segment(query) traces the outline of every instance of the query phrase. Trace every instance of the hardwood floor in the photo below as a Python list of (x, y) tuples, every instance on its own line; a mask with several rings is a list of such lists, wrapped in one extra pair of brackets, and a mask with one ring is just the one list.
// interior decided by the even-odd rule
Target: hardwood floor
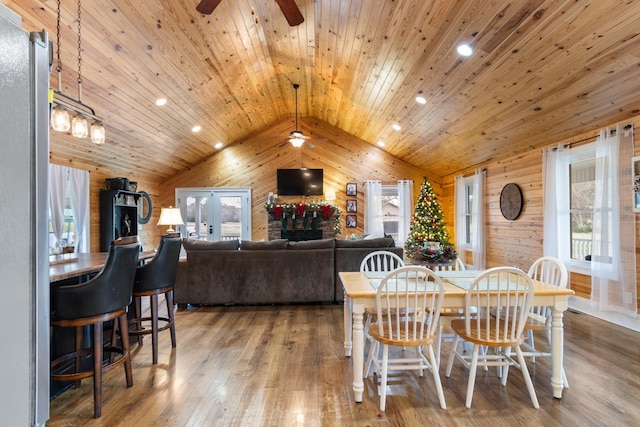
[(391, 375), (386, 413), (380, 413), (374, 375), (365, 381), (364, 401), (358, 404), (353, 401), (351, 361), (344, 356), (342, 305), (308, 305), (304, 306), (194, 307), (178, 310), (176, 316), (178, 347), (171, 350), (169, 333), (160, 333), (159, 365), (151, 365), (151, 343), (148, 337), (142, 347), (135, 346), (133, 352), (134, 386), (126, 389), (124, 374), (119, 369), (104, 376), (102, 418), (93, 420), (92, 380), (84, 380), (81, 388), (69, 390), (51, 402), (51, 416), (46, 426), (412, 426), (424, 425), (455, 426), (465, 425), (498, 427), (520, 425), (561, 426), (640, 426), (640, 334), (582, 314), (567, 312), (565, 316), (565, 367), (570, 385), (564, 392), (562, 400), (553, 399), (550, 385), (550, 358), (538, 358), (537, 363), (529, 366), (540, 403), (540, 410), (533, 409), (519, 371), (511, 371), (506, 388), (500, 385), (494, 371), (478, 372), (472, 409), (464, 407), (468, 371), (456, 362), (450, 379), (444, 378), (444, 366), (440, 371), (448, 410), (440, 410), (431, 375), (420, 378), (412, 372)]

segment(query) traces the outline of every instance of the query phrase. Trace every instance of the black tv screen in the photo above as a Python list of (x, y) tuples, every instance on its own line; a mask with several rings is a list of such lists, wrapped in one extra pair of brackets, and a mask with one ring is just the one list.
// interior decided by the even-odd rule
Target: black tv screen
[(314, 196), (323, 195), (323, 169), (313, 169), (304, 168), (300, 169), (277, 169), (277, 188), (279, 196)]

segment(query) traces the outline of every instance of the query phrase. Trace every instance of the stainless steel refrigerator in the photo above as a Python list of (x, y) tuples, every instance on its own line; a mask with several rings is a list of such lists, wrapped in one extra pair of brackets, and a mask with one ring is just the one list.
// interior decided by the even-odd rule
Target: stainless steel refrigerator
[(38, 33), (28, 32), (23, 29), (20, 17), (0, 3), (0, 242), (0, 340), (2, 347), (0, 354), (0, 426), (44, 425), (49, 415), (49, 302), (47, 202), (49, 139), (49, 108), (48, 93), (51, 62), (47, 31)]

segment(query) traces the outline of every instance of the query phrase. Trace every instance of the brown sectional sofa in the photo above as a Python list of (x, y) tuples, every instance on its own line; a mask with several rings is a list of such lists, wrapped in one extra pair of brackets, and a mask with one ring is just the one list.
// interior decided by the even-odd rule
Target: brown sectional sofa
[(234, 304), (275, 304), (329, 302), (341, 302), (343, 298), (342, 287), (338, 277), (338, 271), (357, 271), (364, 256), (370, 252), (383, 249), (392, 251), (402, 256), (402, 248), (394, 246), (393, 239), (387, 237), (367, 240), (355, 240), (329, 239), (294, 242), (283, 240), (275, 240), (263, 242), (243, 241), (228, 241), (212, 242), (182, 239), (188, 257), (180, 261), (174, 291), (175, 302), (180, 305), (193, 304), (221, 305)]

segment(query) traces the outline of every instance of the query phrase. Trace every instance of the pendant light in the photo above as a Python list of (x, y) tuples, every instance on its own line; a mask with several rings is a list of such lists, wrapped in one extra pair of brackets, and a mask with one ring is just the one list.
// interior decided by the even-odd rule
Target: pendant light
[[(62, 93), (62, 63), (60, 55), (61, 51), (60, 24), (61, 17), (60, 6), (61, 0), (57, 0), (57, 58), (58, 90), (54, 92), (53, 104), (56, 105), (52, 108), (51, 121), (51, 126), (54, 131), (67, 132), (71, 130), (72, 136), (79, 138), (85, 138), (91, 134), (91, 141), (95, 144), (102, 145), (105, 141), (105, 131), (101, 118), (97, 117), (93, 109), (82, 102), (82, 80), (81, 67), (82, 59), (81, 54), (82, 50), (81, 45), (81, 1), (78, 0), (77, 14), (78, 32), (77, 44), (78, 48), (78, 98), (77, 100)], [(76, 113), (72, 120), (70, 121), (69, 109)], [(94, 121), (89, 128), (87, 117)]]

